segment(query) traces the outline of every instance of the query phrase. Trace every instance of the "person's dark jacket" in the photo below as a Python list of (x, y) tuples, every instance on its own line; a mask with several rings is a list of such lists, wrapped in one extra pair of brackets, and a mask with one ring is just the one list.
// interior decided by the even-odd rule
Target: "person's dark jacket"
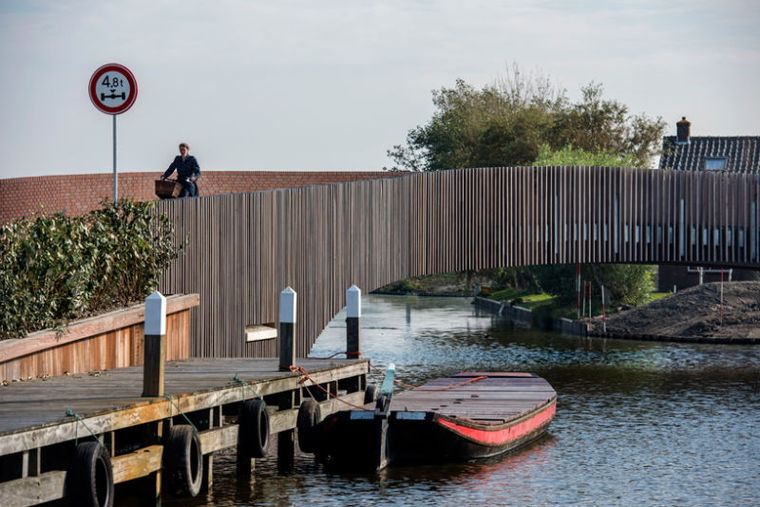
[(176, 156), (174, 160), (162, 176), (162, 180), (168, 178), (176, 169), (178, 176), (178, 181), (182, 183), (183, 189), (182, 196), (198, 196), (197, 185), (189, 180), (192, 178), (200, 178), (200, 168), (196, 159), (192, 155), (187, 155), (183, 161), (182, 156)]
[(174, 160), (170, 165), (161, 178), (168, 178), (176, 169), (179, 181), (189, 180), (191, 177), (200, 178), (200, 168), (196, 159), (192, 155), (187, 155), (183, 161), (181, 156), (176, 156)]

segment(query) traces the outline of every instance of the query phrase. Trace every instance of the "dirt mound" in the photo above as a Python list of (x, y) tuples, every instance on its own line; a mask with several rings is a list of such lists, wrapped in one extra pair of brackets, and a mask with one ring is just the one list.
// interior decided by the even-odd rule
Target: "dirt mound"
[[(607, 319), (607, 334), (614, 336), (644, 336), (698, 339), (760, 339), (760, 282), (729, 282), (723, 284), (723, 315), (721, 324), (721, 283), (709, 283), (683, 290), (643, 306), (609, 315)], [(602, 318), (596, 318), (592, 320), (593, 334), (602, 333)]]

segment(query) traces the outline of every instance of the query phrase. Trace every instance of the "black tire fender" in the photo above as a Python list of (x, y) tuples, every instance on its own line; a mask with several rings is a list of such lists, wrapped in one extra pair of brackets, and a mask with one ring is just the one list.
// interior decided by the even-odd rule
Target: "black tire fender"
[(71, 501), (72, 505), (92, 507), (109, 507), (113, 506), (114, 489), (113, 474), (109, 453), (99, 442), (87, 441), (77, 445), (70, 465), (66, 475), (66, 495)]
[(317, 450), (318, 439), (316, 429), (317, 425), (321, 422), (321, 409), (317, 401), (310, 398), (303, 401), (300, 405), (297, 418), (298, 442), (300, 448), (303, 452), (312, 453)]
[(239, 441), (240, 449), (246, 457), (261, 458), (266, 456), (268, 448), (270, 436), (270, 432), (269, 415), (266, 409), (266, 403), (260, 399), (245, 400), (241, 406), (239, 421)]
[(376, 384), (368, 384), (365, 389), (364, 404), (374, 403), (377, 398), (377, 392), (378, 388)]
[(176, 496), (195, 496), (200, 492), (203, 476), (203, 457), (200, 439), (195, 429), (189, 425), (174, 425), (169, 431), (164, 447), (163, 457), (164, 483), (168, 492)]

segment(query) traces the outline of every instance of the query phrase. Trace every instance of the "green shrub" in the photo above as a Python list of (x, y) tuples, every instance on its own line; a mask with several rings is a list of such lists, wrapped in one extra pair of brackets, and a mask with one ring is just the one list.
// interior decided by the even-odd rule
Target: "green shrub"
[(174, 229), (164, 215), (156, 217), (152, 211), (154, 204), (123, 199), (116, 204), (103, 203), (103, 207), (81, 217), (69, 217), (61, 213), (24, 219), (0, 227), (0, 338), (20, 337), (34, 331), (51, 327), (60, 330), (70, 321), (103, 310), (141, 300), (156, 288), (161, 273), (178, 254), (174, 241)]

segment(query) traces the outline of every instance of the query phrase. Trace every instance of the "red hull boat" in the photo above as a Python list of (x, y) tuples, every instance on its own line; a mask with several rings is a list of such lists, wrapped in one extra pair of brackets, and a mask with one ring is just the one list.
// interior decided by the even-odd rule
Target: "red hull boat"
[(376, 404), (367, 404), (364, 410), (351, 410), (334, 413), (311, 429), (299, 427), (299, 431), (311, 431), (308, 445), (321, 461), (342, 468), (380, 469), (392, 463), (461, 461), (498, 455), (534, 441), (547, 431), (556, 410), (556, 392), (546, 380), (531, 373), (490, 372), (484, 373), (464, 373), (434, 380), (418, 388), (392, 395), (392, 371), (390, 383), (387, 376)]

